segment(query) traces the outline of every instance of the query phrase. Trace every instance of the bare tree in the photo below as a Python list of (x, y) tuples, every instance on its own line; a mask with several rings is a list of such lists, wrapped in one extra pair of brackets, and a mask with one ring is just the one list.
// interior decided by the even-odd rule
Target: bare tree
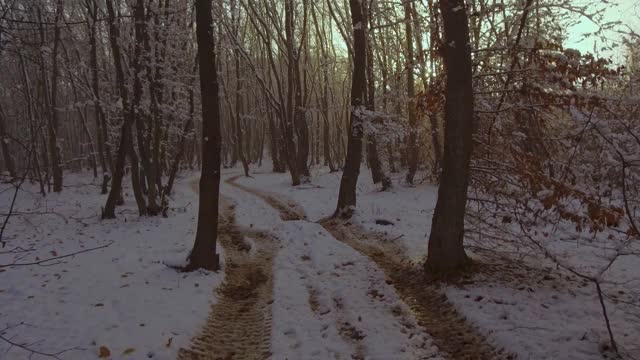
[(63, 15), (63, 0), (58, 0), (55, 15), (55, 21), (54, 40), (52, 54), (51, 92), (50, 115), (47, 128), (49, 139), (49, 150), (51, 157), (51, 163), (53, 179), (53, 192), (62, 192), (62, 184), (61, 151), (58, 141), (57, 132), (59, 127), (58, 104), (58, 79), (59, 75), (58, 62), (58, 51), (60, 44), (61, 19)]
[(202, 268), (216, 272), (220, 268), (219, 257), (216, 253), (216, 246), (218, 223), (219, 190), (221, 163), (220, 159), (221, 143), (219, 90), (218, 86), (215, 45), (213, 35), (212, 0), (196, 0), (196, 32), (197, 36), (203, 123), (202, 134), (202, 163), (200, 183), (200, 195), (197, 230), (194, 246), (189, 256), (189, 263), (184, 270), (188, 271)]
[(362, 2), (358, 0), (349, 0), (353, 29), (354, 64), (353, 69), (351, 95), (350, 122), (346, 160), (340, 186), (337, 208), (334, 216), (350, 217), (356, 205), (356, 189), (362, 155), (362, 145), (363, 129), (365, 118), (366, 72), (366, 26)]
[(124, 118), (121, 128), (121, 133), (120, 140), (114, 171), (112, 185), (102, 215), (103, 218), (115, 218), (115, 207), (121, 195), (126, 156), (129, 155), (132, 167), (131, 174), (134, 193), (140, 215), (145, 215), (147, 211), (144, 198), (139, 185), (138, 159), (133, 145), (132, 134), (132, 125), (134, 121), (134, 110), (130, 106), (125, 82), (121, 51), (118, 41), (119, 37), (119, 30), (115, 22), (115, 13), (113, 4), (113, 0), (106, 1), (109, 18), (109, 39), (111, 44), (114, 61), (116, 76), (116, 80), (122, 106)]
[(469, 169), (472, 147), (474, 96), (473, 98), (471, 51), (469, 40), (469, 27), (464, 0), (439, 0), (443, 19), (445, 40), (444, 61), (447, 78), (445, 94), (445, 137), (442, 175), (438, 193), (438, 198), (434, 212), (428, 246), (428, 257), (425, 266), (427, 270), (443, 274), (453, 273), (465, 267), (469, 261), (463, 248), (464, 230), (464, 222), (470, 173)]

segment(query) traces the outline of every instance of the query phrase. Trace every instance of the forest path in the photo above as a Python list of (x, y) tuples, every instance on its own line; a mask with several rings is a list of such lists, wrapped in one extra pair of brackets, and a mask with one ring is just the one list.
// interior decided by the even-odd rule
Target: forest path
[(397, 359), (442, 359), (441, 353), (411, 315), (409, 307), (401, 301), (386, 281), (384, 273), (369, 259), (335, 238), (320, 224), (306, 220), (304, 213), (296, 203), (235, 183), (240, 176), (229, 175), (220, 189), (227, 196), (231, 196), (237, 204), (238, 222), (251, 228), (266, 229), (278, 237), (280, 246), (274, 261), (274, 293), (272, 339), (273, 359), (303, 359), (307, 360), (346, 359), (378, 360)]
[[(431, 285), (421, 270), (402, 257), (402, 252), (385, 235), (368, 231), (350, 222), (337, 219), (326, 219), (319, 222), (321, 226), (335, 238), (372, 260), (386, 275), (388, 284), (392, 285), (402, 301), (410, 308), (419, 324), (424, 327), (439, 349), (448, 359), (510, 359), (514, 357), (500, 349), (496, 349), (472, 327), (447, 299), (445, 294), (435, 286)], [(279, 212), (282, 219), (305, 219), (304, 210), (293, 201), (265, 191), (236, 183), (238, 175), (225, 180), (228, 184), (259, 197)]]
[[(190, 349), (180, 349), (177, 360), (252, 360), (267, 359), (271, 357), (271, 305), (273, 301), (273, 259), (276, 249), (277, 239), (266, 232), (256, 231), (241, 228), (235, 221), (234, 206), (229, 198), (222, 197), (218, 239), (224, 250), (225, 280), (218, 290), (218, 301), (212, 306), (206, 323), (201, 333), (192, 340)], [(197, 182), (193, 186), (197, 192)], [(247, 241), (248, 237), (253, 243)]]

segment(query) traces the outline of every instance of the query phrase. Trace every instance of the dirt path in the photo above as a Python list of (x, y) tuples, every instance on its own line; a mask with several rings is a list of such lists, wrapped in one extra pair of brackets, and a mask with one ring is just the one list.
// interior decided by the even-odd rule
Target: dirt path
[(236, 183), (236, 180), (244, 175), (236, 175), (225, 180), (225, 183), (261, 198), (280, 213), (280, 217), (284, 221), (303, 220), (307, 218), (300, 206), (294, 202), (290, 201), (285, 202), (284, 200), (280, 199), (275, 195), (267, 193)]
[[(447, 299), (445, 294), (436, 287), (431, 286), (421, 271), (400, 257), (402, 252), (381, 234), (369, 232), (355, 225), (337, 219), (329, 219), (320, 222), (323, 227), (336, 238), (373, 260), (384, 272), (400, 297), (412, 310), (419, 324), (426, 329), (439, 349), (447, 354), (450, 359), (511, 359), (513, 356), (495, 348), (471, 326)], [(235, 183), (239, 176), (226, 179), (227, 183), (261, 198), (280, 213), (283, 219), (295, 216), (299, 219), (305, 218), (301, 207), (289, 200), (283, 201), (279, 197), (260, 190)], [(371, 237), (378, 240), (372, 245)]]
[[(228, 199), (222, 198), (219, 228), (219, 240), (225, 251), (225, 280), (218, 290), (218, 302), (212, 306), (206, 323), (201, 333), (192, 340), (189, 349), (180, 349), (177, 360), (249, 360), (268, 359), (271, 355), (271, 305), (273, 301), (273, 260), (276, 250), (277, 239), (266, 233), (242, 229), (235, 223), (234, 207)], [(252, 245), (245, 241), (245, 236), (253, 239), (257, 249), (252, 249)]]
[[(237, 175), (226, 179), (225, 183), (258, 197), (265, 201), (268, 205), (278, 211), (280, 218), (284, 221), (295, 221), (306, 220), (306, 216), (302, 208), (292, 201), (285, 201), (274, 195), (270, 194), (236, 183), (236, 180), (244, 175)], [(337, 298), (332, 298), (334, 311), (331, 312), (340, 334), (343, 339), (354, 346), (355, 352), (351, 355), (351, 359), (360, 360), (365, 358), (361, 341), (362, 339), (360, 332), (352, 325), (354, 319), (349, 319), (348, 314), (344, 313), (341, 304), (343, 299)], [(313, 312), (318, 316), (323, 316), (319, 312), (316, 304), (318, 293), (318, 289), (309, 288), (309, 305)], [(315, 274), (310, 274), (307, 276), (312, 276)]]

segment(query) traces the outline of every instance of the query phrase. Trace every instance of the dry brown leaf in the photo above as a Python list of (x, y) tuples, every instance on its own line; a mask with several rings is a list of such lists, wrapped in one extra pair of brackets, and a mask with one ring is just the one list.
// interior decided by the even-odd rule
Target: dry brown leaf
[(106, 358), (110, 357), (111, 353), (109, 349), (105, 346), (100, 346), (99, 351), (99, 358)]

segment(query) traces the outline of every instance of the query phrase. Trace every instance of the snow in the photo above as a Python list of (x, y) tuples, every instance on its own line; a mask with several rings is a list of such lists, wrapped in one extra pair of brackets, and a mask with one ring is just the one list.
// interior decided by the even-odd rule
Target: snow
[[(399, 298), (391, 286), (387, 284), (383, 273), (369, 259), (332, 237), (321, 225), (309, 220), (291, 221), (282, 221), (276, 211), (260, 199), (223, 183), (220, 191), (234, 199), (237, 222), (255, 229), (269, 231), (281, 241), (274, 267), (275, 280), (274, 291), (272, 341), (273, 359), (314, 359), (349, 358), (347, 354), (363, 353), (367, 359), (409, 359), (440, 358), (437, 350), (424, 330), (418, 326), (409, 309)], [(261, 175), (257, 179), (261, 180), (269, 177)]]
[[(3, 240), (8, 244), (0, 252), (0, 264), (34, 261), (102, 246), (106, 247), (41, 265), (0, 268), (0, 330), (2, 336), (40, 351), (53, 352), (71, 349), (60, 356), (65, 360), (96, 359), (101, 345), (109, 348), (114, 359), (138, 358), (171, 359), (202, 328), (224, 273), (178, 273), (165, 265), (184, 261), (194, 238), (198, 198), (190, 187), (191, 179), (178, 181), (169, 218), (138, 218), (131, 192), (126, 190), (127, 205), (118, 209), (118, 220), (101, 221), (98, 216), (105, 197), (98, 194), (99, 184), (86, 176), (65, 175), (65, 192), (41, 197), (35, 184), (25, 184)], [(317, 222), (334, 213), (341, 172), (331, 173), (324, 167), (313, 168), (310, 182), (292, 188), (289, 174), (272, 174), (266, 161), (263, 168), (252, 168), (252, 178), (239, 177), (236, 183), (275, 195), (278, 199), (299, 204), (307, 216), (305, 220), (284, 221), (275, 209), (255, 195), (221, 182), (221, 194), (235, 205), (235, 220), (240, 228), (268, 232), (278, 241), (273, 264), (273, 289), (271, 349), (273, 359), (331, 359), (335, 358), (398, 359), (443, 358), (425, 329), (418, 326), (412, 312), (387, 282), (385, 274), (369, 259), (333, 237)], [(640, 249), (617, 246), (599, 238), (571, 237), (568, 228), (563, 237), (547, 237), (542, 244), (556, 258), (554, 262), (524, 246), (500, 244), (505, 253), (512, 250), (526, 267), (509, 266), (468, 250), (471, 256), (493, 266), (460, 283), (441, 286), (444, 293), (461, 314), (497, 348), (502, 348), (522, 359), (602, 359), (608, 336), (594, 283), (557, 267), (562, 264), (601, 282), (614, 335), (623, 353), (636, 355), (640, 329), (638, 306), (640, 299)], [(404, 173), (392, 174), (393, 188), (383, 193), (372, 182), (369, 170), (363, 165), (357, 187), (358, 199), (353, 221), (367, 230), (386, 234), (416, 265), (425, 259), (431, 219), (437, 198), (437, 188), (417, 176), (416, 186), (403, 184)], [(0, 358), (12, 360), (29, 359), (29, 353), (0, 340)], [(6, 213), (13, 195), (11, 184), (0, 187), (0, 213)], [(243, 173), (238, 169), (224, 169), (223, 180)], [(247, 237), (253, 253), (262, 244)], [(468, 244), (492, 246), (470, 236)], [(17, 247), (35, 250), (28, 252), (6, 252)], [(619, 256), (609, 269), (608, 264), (614, 256)], [(136, 351), (127, 355), (122, 354), (131, 347)], [(539, 228), (541, 234), (551, 229)]]
[[(213, 290), (221, 281), (223, 274), (190, 273), (182, 274), (168, 267), (165, 262), (175, 264), (183, 262), (192, 246), (197, 210), (197, 197), (186, 180), (178, 181), (169, 218), (139, 218), (130, 189), (125, 189), (126, 205), (117, 209), (118, 219), (101, 221), (99, 212), (106, 196), (99, 195), (100, 186), (90, 183), (91, 178), (65, 174), (65, 183), (69, 184), (61, 194), (49, 194), (45, 199), (38, 195), (36, 185), (27, 184), (19, 194), (15, 212), (38, 212), (55, 211), (55, 213), (12, 216), (4, 238), (9, 242), (1, 251), (5, 252), (17, 246), (35, 249), (27, 253), (0, 253), (0, 264), (31, 262), (105, 245), (105, 248), (38, 265), (2, 268), (0, 274), (0, 329), (8, 328), (0, 334), (17, 343), (27, 343), (34, 350), (50, 353), (71, 349), (59, 356), (66, 360), (96, 359), (101, 346), (106, 346), (114, 358), (135, 358), (174, 359), (180, 347), (186, 346), (205, 321), (215, 294)], [(9, 345), (0, 339), (0, 358), (8, 360), (37, 359), (45, 358)], [(4, 184), (0, 196), (1, 212), (7, 213), (13, 191), (13, 186)], [(129, 347), (135, 351), (128, 355), (122, 355)]]
[[(604, 346), (608, 343), (608, 335), (594, 284), (558, 268), (549, 259), (539, 256), (527, 259), (526, 264), (534, 269), (515, 280), (509, 278), (513, 270), (506, 269), (504, 276), (478, 274), (468, 283), (443, 287), (451, 303), (496, 346), (525, 359), (602, 359)], [(381, 192), (372, 183), (369, 170), (362, 166), (357, 189), (357, 209), (353, 220), (368, 230), (387, 233), (387, 237), (405, 248), (407, 257), (416, 262), (423, 261), (426, 256), (427, 244), (431, 218), (437, 197), (437, 187), (427, 184), (410, 187), (402, 184), (402, 174), (391, 174), (394, 179), (394, 188), (388, 192)], [(637, 306), (640, 300), (640, 258), (636, 256), (622, 256), (603, 276), (603, 288), (607, 296), (605, 300), (616, 340), (623, 353), (638, 354), (637, 341), (640, 336), (640, 324)], [(314, 169), (311, 183), (291, 188), (288, 174), (254, 174), (254, 178), (239, 178), (238, 183), (278, 194), (281, 198), (290, 199), (301, 205), (312, 222), (333, 214), (336, 204), (336, 193), (342, 173), (330, 173), (324, 168)], [(604, 251), (589, 241), (550, 238), (545, 245), (559, 255), (559, 260), (595, 278), (611, 258), (613, 251)], [(379, 218), (391, 221), (394, 225), (384, 226), (375, 223)]]
[[(379, 191), (379, 186), (372, 184), (370, 172), (366, 167), (362, 167), (357, 187), (357, 210), (353, 220), (368, 230), (385, 233), (392, 239), (398, 238), (399, 242), (406, 250), (406, 255), (414, 261), (419, 261), (426, 256), (427, 244), (426, 239), (430, 231), (431, 219), (437, 198), (437, 187), (425, 182), (414, 187), (408, 187), (401, 184), (405, 174), (389, 174), (393, 178), (394, 186), (390, 191), (383, 192)], [(316, 221), (331, 215), (335, 210), (337, 203), (337, 191), (340, 182), (341, 172), (330, 173), (325, 167), (313, 170), (312, 183), (291, 187), (289, 174), (261, 173), (254, 178), (241, 178), (236, 181), (243, 185), (265, 189), (269, 191), (294, 200), (304, 208), (309, 220)], [(381, 219), (393, 222), (393, 226), (378, 225), (375, 221)]]

